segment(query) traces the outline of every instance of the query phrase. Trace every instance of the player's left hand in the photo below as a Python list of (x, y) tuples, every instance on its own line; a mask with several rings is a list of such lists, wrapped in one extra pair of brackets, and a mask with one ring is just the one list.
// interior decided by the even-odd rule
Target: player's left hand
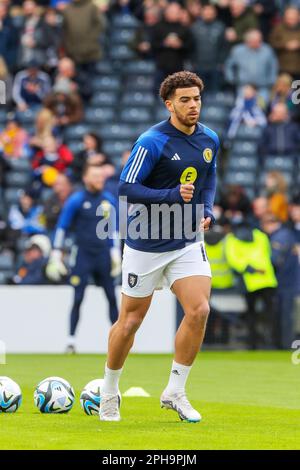
[(208, 231), (210, 227), (211, 221), (211, 217), (205, 217), (207, 218), (202, 218), (200, 222), (200, 231)]
[(122, 263), (121, 254), (119, 248), (115, 247), (114, 247), (110, 249), (111, 265), (111, 271), (110, 273), (112, 277), (116, 277), (120, 275), (121, 273), (121, 269)]

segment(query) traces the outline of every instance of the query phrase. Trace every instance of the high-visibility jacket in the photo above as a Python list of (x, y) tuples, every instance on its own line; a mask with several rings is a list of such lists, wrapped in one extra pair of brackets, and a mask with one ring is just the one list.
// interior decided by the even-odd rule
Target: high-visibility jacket
[[(247, 291), (252, 292), (265, 288), (270, 287), (274, 288), (277, 287), (277, 282), (273, 266), (271, 262), (271, 246), (267, 235), (258, 229), (252, 229), (253, 241), (246, 241), (238, 239), (233, 233), (229, 233), (226, 237), (225, 242), (225, 252), (227, 260), (232, 269), (241, 274)], [(263, 272), (254, 271), (259, 270)]]
[(219, 289), (224, 289), (233, 287), (234, 283), (234, 276), (232, 270), (229, 265), (226, 259), (225, 252), (225, 240), (224, 238), (217, 243), (211, 245), (206, 242), (205, 246), (208, 258), (211, 266), (212, 276), (212, 288)]

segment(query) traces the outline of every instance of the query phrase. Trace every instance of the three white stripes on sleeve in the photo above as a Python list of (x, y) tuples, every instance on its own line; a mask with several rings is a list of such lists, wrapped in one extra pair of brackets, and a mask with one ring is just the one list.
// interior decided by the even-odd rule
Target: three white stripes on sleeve
[(130, 183), (134, 183), (135, 182), (146, 155), (148, 151), (147, 149), (141, 146), (140, 145), (132, 163), (129, 171), (126, 177), (126, 182)]

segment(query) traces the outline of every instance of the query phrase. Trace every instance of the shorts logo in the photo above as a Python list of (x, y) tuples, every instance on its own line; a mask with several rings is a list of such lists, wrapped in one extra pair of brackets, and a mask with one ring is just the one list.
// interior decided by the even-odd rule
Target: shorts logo
[(136, 274), (130, 273), (128, 275), (128, 285), (132, 288), (136, 286), (138, 280), (138, 276)]
[(205, 148), (203, 152), (203, 157), (205, 161), (205, 162), (209, 163), (213, 160), (212, 159), (213, 154), (211, 149), (209, 148)]
[(197, 178), (197, 172), (196, 168), (192, 167), (187, 167), (183, 172), (181, 175), (180, 179), (180, 183), (183, 184), (191, 184), (195, 182)]

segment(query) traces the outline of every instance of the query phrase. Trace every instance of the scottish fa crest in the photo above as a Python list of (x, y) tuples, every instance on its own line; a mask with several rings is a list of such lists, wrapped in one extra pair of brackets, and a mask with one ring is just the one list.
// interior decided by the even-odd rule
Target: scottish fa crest
[(213, 160), (212, 159), (213, 154), (211, 149), (209, 148), (205, 148), (203, 152), (203, 157), (205, 161), (205, 162), (209, 163)]
[(138, 276), (136, 274), (130, 273), (128, 275), (128, 285), (132, 288), (136, 286), (138, 280)]

